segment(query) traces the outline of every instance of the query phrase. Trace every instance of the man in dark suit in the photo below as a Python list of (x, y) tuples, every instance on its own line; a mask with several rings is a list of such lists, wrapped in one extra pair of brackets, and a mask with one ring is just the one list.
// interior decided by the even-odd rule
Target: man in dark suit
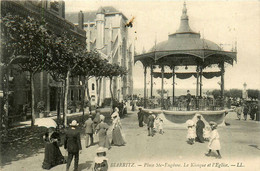
[(201, 115), (199, 114), (197, 114), (197, 118), (198, 120), (196, 124), (196, 134), (197, 136), (195, 140), (198, 142), (203, 143), (204, 143), (203, 130), (205, 128), (205, 124), (204, 123), (201, 119)]
[(76, 128), (78, 125), (77, 121), (75, 120), (74, 119), (70, 125), (72, 127), (66, 131), (65, 134), (64, 148), (67, 149), (68, 153), (68, 157), (67, 162), (66, 171), (68, 171), (73, 157), (75, 157), (74, 162), (74, 170), (77, 171), (78, 169), (79, 155), (79, 151), (82, 150), (80, 137), (80, 133)]
[(139, 112), (136, 114), (138, 115), (139, 127), (143, 127), (143, 115), (142, 108), (139, 108)]
[(147, 125), (148, 127), (148, 136), (152, 136), (153, 138), (154, 134), (153, 130), (154, 124), (154, 117), (151, 111), (149, 113)]
[(85, 123), (84, 125), (85, 129), (85, 147), (87, 148), (89, 145), (89, 137), (91, 142), (90, 145), (94, 144), (93, 143), (93, 139), (94, 127), (94, 122), (92, 120), (92, 116), (90, 115), (88, 119)]
[(187, 101), (187, 111), (190, 111), (191, 95), (189, 90), (187, 90), (186, 103)]

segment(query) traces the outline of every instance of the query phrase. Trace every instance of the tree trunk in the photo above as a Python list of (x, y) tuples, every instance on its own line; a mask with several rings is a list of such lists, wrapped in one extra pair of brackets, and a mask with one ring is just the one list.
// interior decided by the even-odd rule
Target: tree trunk
[(70, 69), (67, 73), (66, 79), (65, 81), (65, 85), (64, 89), (65, 87), (64, 92), (65, 93), (64, 100), (64, 126), (67, 127), (67, 113), (68, 107), (67, 109), (68, 105), (68, 97), (69, 83), (70, 71), (71, 73)]
[(96, 88), (97, 102), (97, 106), (99, 106), (98, 100), (99, 96), (99, 90), (98, 92), (99, 88), (99, 85), (100, 87), (99, 82), (99, 78), (96, 78)]
[(34, 91), (34, 73), (30, 73), (31, 90), (31, 126), (34, 126), (35, 122), (35, 106)]
[(99, 81), (98, 94), (98, 101), (97, 102), (100, 107), (100, 105), (101, 91), (102, 79), (103, 78), (100, 78)]
[(58, 91), (58, 96), (57, 109), (57, 120), (58, 126), (60, 124), (60, 120), (61, 116), (60, 118), (61, 114), (60, 116), (61, 112), (60, 113), (61, 109), (60, 111), (61, 107), (60, 106), (62, 105), (60, 105), (62, 96), (61, 89), (59, 86)]
[(85, 82), (87, 82), (86, 85), (87, 93), (88, 101), (90, 102), (91, 99), (89, 91), (88, 80)]
[(113, 101), (114, 101), (112, 87), (112, 80), (113, 82), (112, 77), (110, 77), (110, 86), (111, 100), (111, 105), (113, 108)]
[[(64, 81), (62, 81), (61, 92), (61, 101), (62, 109), (63, 117), (65, 112), (64, 107), (64, 89), (65, 85)], [(61, 123), (64, 123), (64, 116), (63, 118), (63, 122)]]

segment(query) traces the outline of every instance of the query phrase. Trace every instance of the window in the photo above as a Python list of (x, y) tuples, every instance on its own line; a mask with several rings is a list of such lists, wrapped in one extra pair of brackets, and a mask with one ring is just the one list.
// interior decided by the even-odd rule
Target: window
[(82, 92), (80, 88), (78, 91), (78, 100), (81, 101), (82, 99)]
[(74, 99), (74, 93), (72, 89), (71, 91), (71, 101), (75, 100)]
[(92, 90), (95, 90), (95, 85), (96, 84), (92, 83)]

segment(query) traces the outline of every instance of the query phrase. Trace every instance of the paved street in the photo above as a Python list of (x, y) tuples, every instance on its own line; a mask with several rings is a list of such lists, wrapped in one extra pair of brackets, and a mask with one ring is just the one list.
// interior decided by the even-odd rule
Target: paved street
[[(129, 170), (161, 170), (199, 170), (203, 169), (212, 170), (219, 170), (220, 167), (223, 170), (259, 170), (260, 166), (256, 164), (260, 157), (260, 124), (254, 121), (248, 120), (249, 121), (237, 120), (235, 113), (230, 113), (227, 115), (226, 122), (230, 123), (230, 126), (223, 126), (218, 128), (220, 136), (222, 159), (215, 159), (215, 157), (207, 157), (204, 155), (207, 151), (207, 142), (202, 144), (196, 142), (193, 146), (186, 143), (186, 133), (187, 131), (185, 127), (181, 128), (182, 127), (175, 128), (167, 124), (166, 126), (164, 135), (157, 134), (153, 137), (148, 137), (146, 127), (139, 128), (135, 111), (135, 113), (129, 113), (122, 121), (123, 128), (127, 143), (125, 146), (119, 147), (112, 146), (112, 147), (108, 152), (109, 166), (109, 170), (116, 170), (120, 171)], [(3, 167), (3, 171), (25, 171), (29, 170), (38, 171), (43, 170), (41, 166), (44, 156), (44, 149), (41, 149), (40, 152), (33, 156), (16, 161), (12, 161), (12, 163)], [(90, 170), (95, 156), (95, 151), (99, 145), (96, 145), (89, 148), (84, 148), (81, 153), (80, 156), (79, 166), (80, 170)], [(50, 170), (54, 171), (65, 170), (65, 164), (54, 167)], [(61, 147), (62, 153), (65, 154), (65, 150)], [(84, 141), (82, 137), (82, 146), (84, 147)], [(111, 130), (109, 130), (110, 139), (111, 137)]]

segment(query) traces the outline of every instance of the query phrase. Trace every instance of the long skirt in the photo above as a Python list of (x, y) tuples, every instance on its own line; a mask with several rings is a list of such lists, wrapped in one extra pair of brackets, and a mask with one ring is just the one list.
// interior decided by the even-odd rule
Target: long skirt
[(126, 144), (125, 143), (124, 139), (122, 135), (121, 129), (119, 127), (115, 127), (112, 132), (112, 140), (111, 144), (119, 146)]
[(203, 129), (199, 128), (201, 129), (197, 129), (196, 132), (197, 138), (196, 136), (196, 141), (203, 143), (204, 141), (203, 133)]
[(46, 143), (45, 146), (45, 151), (44, 160), (42, 166), (43, 169), (49, 169), (57, 165), (64, 163), (64, 158), (60, 150), (58, 145), (56, 144), (58, 143)]
[(110, 149), (111, 145), (109, 141), (109, 139), (107, 135), (107, 131), (103, 129), (102, 128), (99, 132), (99, 146), (102, 147), (109, 149)]
[(221, 148), (220, 142), (219, 139), (214, 139), (211, 144), (208, 145), (208, 148), (212, 150), (220, 150)]

